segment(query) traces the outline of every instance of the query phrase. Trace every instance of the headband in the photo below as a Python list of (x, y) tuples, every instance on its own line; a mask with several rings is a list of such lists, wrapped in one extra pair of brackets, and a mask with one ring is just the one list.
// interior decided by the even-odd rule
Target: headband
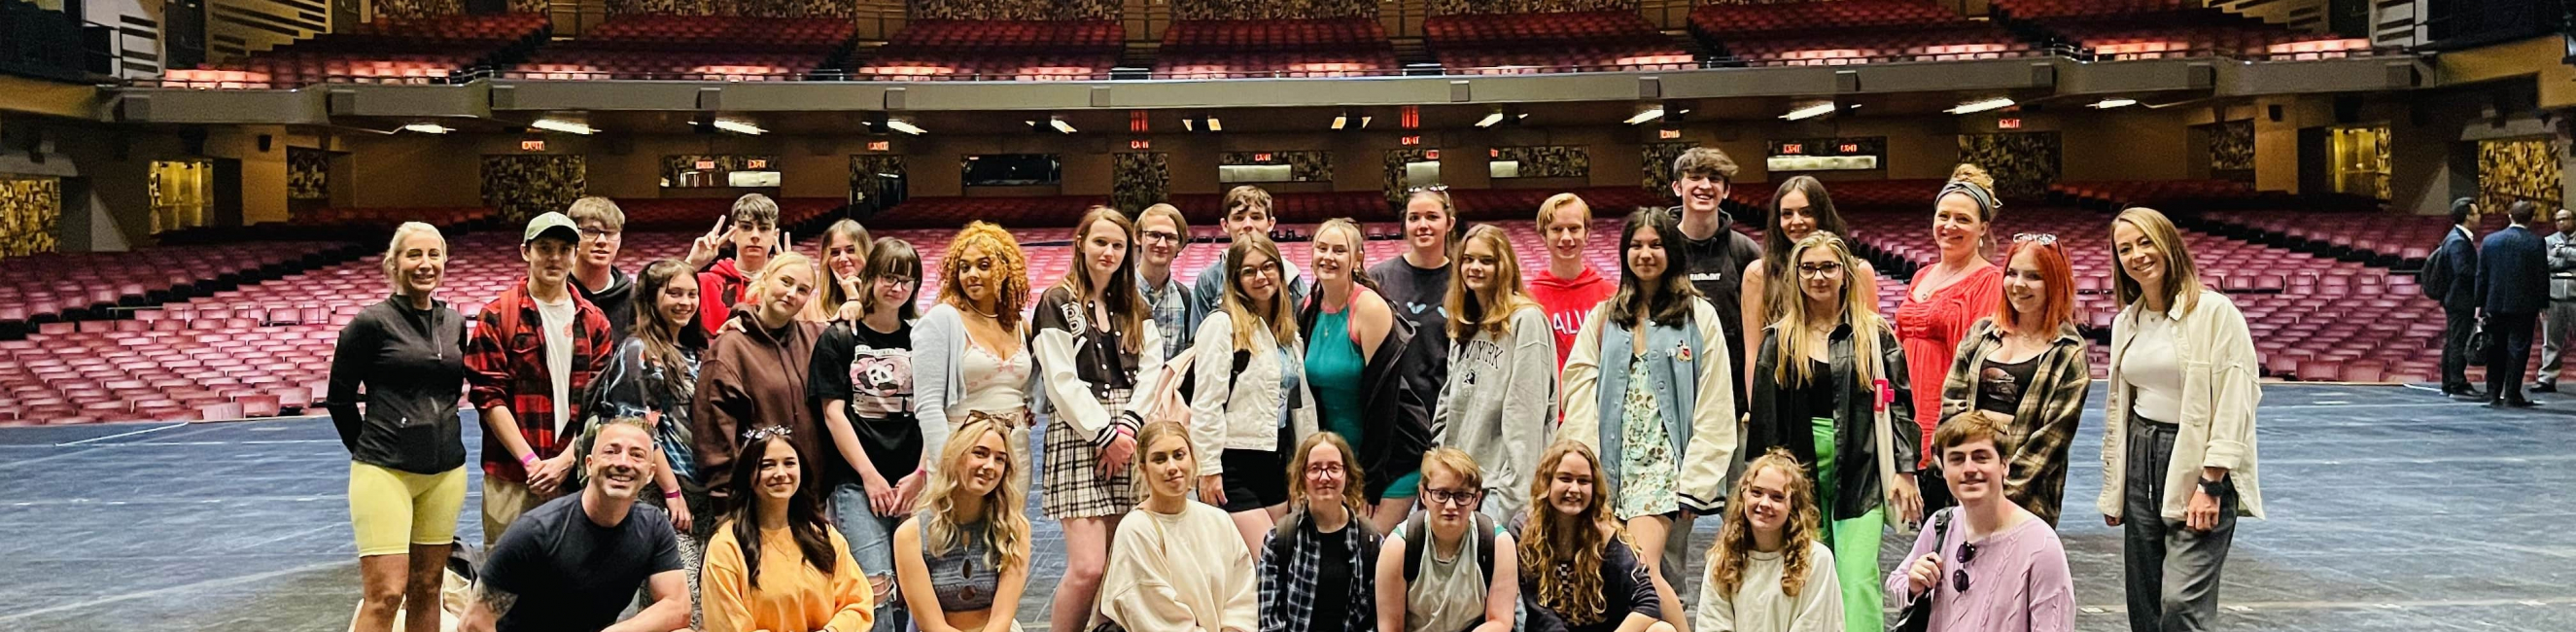
[(1978, 204), (1984, 216), (1990, 219), (2000, 204), (1991, 192), (1976, 183), (1963, 180), (1955, 180), (1946, 184), (1935, 197), (1936, 201), (1940, 198), (1955, 192), (1965, 194)]

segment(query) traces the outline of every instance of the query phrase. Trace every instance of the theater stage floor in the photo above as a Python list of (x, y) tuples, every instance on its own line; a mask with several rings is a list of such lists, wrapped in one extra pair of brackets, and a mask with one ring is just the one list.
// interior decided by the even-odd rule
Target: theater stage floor
[[(2549, 407), (2503, 413), (2445, 400), (2422, 388), (2276, 385), (2268, 386), (2259, 429), (2270, 520), (2242, 522), (2222, 590), (2223, 628), (2234, 630), (2576, 630), (2576, 489), (2576, 397), (2542, 396)], [(345, 500), (345, 454), (322, 419), (199, 424), (120, 424), (0, 429), (0, 578), (0, 629), (26, 631), (144, 629), (278, 631), (343, 629), (359, 595)], [(2064, 537), (2074, 571), (2082, 630), (2125, 630), (2117, 530), (2104, 527), (2089, 507), (2099, 487), (2099, 391), (2076, 447)], [(1047, 600), (1064, 561), (1056, 525), (1039, 518), (1037, 578), (1019, 612), (1031, 631), (1045, 630)], [(474, 500), (470, 498), (459, 528), (469, 542), (479, 540)], [(1692, 545), (1704, 550), (1715, 526), (1704, 520)], [(1909, 542), (1890, 538), (1883, 559), (1900, 557)]]

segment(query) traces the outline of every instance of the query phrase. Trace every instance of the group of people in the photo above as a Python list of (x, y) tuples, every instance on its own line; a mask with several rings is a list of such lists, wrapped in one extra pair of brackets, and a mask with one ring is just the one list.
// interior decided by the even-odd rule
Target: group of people
[[(2552, 217), (2555, 231), (2544, 238), (2530, 229), (2541, 207), (2528, 200), (2511, 203), (2504, 212), (2509, 224), (2480, 241), (2473, 231), (2481, 213), (2473, 197), (2453, 200), (2449, 216), (2452, 225), (2419, 273), (2419, 286), (2445, 309), (2444, 340), (2441, 357), (2442, 393), (2460, 399), (2485, 402), (2489, 408), (2527, 408), (2541, 405), (2525, 397), (2522, 379), (2529, 363), (2535, 325), (2541, 334), (2544, 352), (2539, 374), (2529, 388), (2534, 392), (2555, 392), (2566, 350), (2576, 335), (2576, 212), (2558, 208)], [(2481, 392), (2466, 379), (2466, 368), (2473, 362), (2485, 367), (2486, 390)], [(2484, 348), (2473, 348), (2472, 341), (2479, 332), (2488, 336)]]
[[(2069, 261), (2053, 235), (1992, 235), (2000, 205), (1984, 172), (1966, 164), (1932, 202), (1940, 262), (1920, 269), (1893, 317), (1878, 314), (1875, 269), (1855, 255), (1824, 183), (1804, 176), (1782, 182), (1755, 243), (1721, 210), (1737, 168), (1722, 151), (1698, 147), (1672, 165), (1679, 207), (1629, 212), (1618, 230), (1616, 276), (1586, 263), (1593, 211), (1574, 194), (1551, 196), (1536, 211), (1547, 263), (1525, 279), (1513, 241), (1499, 226), (1461, 227), (1445, 188), (1414, 189), (1403, 200), (1403, 255), (1370, 264), (1359, 224), (1335, 219), (1312, 231), (1307, 271), (1283, 257), (1268, 192), (1246, 185), (1224, 195), (1224, 256), (1184, 284), (1172, 266), (1193, 240), (1177, 208), (1088, 209), (1072, 231), (1073, 267), (1044, 289), (1033, 288), (1021, 244), (1000, 226), (976, 221), (947, 242), (928, 310), (916, 313), (925, 262), (912, 245), (843, 221), (825, 231), (814, 258), (784, 248), (773, 201), (749, 194), (682, 258), (652, 262), (632, 279), (614, 268), (624, 217), (597, 197), (529, 221), (521, 250), (529, 275), (468, 323), (435, 296), (448, 254), (434, 227), (404, 224), (383, 259), (393, 294), (348, 325), (335, 356), (328, 405), (352, 455), (350, 499), (366, 591), (356, 630), (436, 630), (438, 584), (464, 494), (459, 395), (481, 412), (485, 561), (464, 624), (471, 630), (896, 630), (1009, 632), (1031, 573), (1029, 493), (1062, 529), (1065, 564), (1051, 592), (1050, 630), (1370, 632), (1881, 630), (1887, 603), (1932, 602), (1928, 630), (2070, 629), (2072, 583), (2054, 530), (2090, 376)], [(2135, 630), (2208, 630), (2236, 515), (2260, 516), (2253, 433), (2257, 366), (2242, 315), (2199, 281), (2178, 229), (2156, 210), (2128, 209), (2112, 222), (2117, 296), (2101, 515), (2124, 530), (2129, 613)], [(1908, 558), (1883, 571), (1877, 552), (1886, 531), (1925, 525)], [(1691, 523), (1706, 514), (1724, 521), (1714, 544), (1690, 546)], [(1706, 550), (1703, 576), (1682, 576), (1692, 551)]]

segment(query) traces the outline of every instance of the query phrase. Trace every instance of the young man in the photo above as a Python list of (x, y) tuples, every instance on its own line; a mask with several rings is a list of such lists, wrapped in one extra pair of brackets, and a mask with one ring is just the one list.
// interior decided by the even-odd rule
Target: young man
[[(1255, 186), (1246, 185), (1236, 187), (1225, 194), (1223, 204), (1227, 213), (1222, 225), (1229, 237), (1249, 234), (1268, 235), (1275, 226), (1275, 218), (1271, 213), (1273, 198), (1265, 191)], [(1221, 258), (1201, 271), (1193, 280), (1190, 294), (1193, 301), (1186, 330), (1194, 330), (1205, 317), (1221, 308), (1225, 285), (1232, 271), (1225, 270)], [(1302, 306), (1306, 293), (1301, 273), (1291, 262), (1284, 260), (1280, 262), (1292, 304)]]
[[(1743, 325), (1740, 321), (1741, 280), (1737, 275), (1762, 254), (1759, 245), (1749, 237), (1730, 229), (1734, 219), (1720, 209), (1720, 203), (1729, 195), (1738, 167), (1726, 153), (1714, 147), (1693, 147), (1676, 158), (1672, 170), (1672, 189), (1682, 203), (1672, 210), (1679, 218), (1680, 245), (1691, 283), (1716, 309), (1732, 358), (1743, 358)], [(1744, 410), (1749, 389), (1737, 389), (1735, 409)], [(1732, 370), (1737, 384), (1744, 384), (1744, 363), (1736, 363)]]
[[(729, 241), (734, 248), (735, 257), (718, 261), (698, 273), (701, 300), (700, 319), (707, 332), (720, 332), (752, 275), (758, 274), (775, 254), (779, 245), (780, 208), (766, 195), (754, 193), (742, 196), (731, 206), (731, 226), (726, 232), (715, 236), (715, 241)], [(690, 262), (697, 265), (702, 249), (693, 244)]]
[(579, 251), (573, 267), (572, 278), (573, 286), (583, 299), (599, 309), (609, 322), (611, 340), (622, 342), (633, 318), (634, 281), (614, 266), (622, 245), (622, 231), (625, 219), (621, 209), (606, 197), (590, 196), (575, 201), (566, 213), (580, 231)]
[(566, 448), (578, 430), (580, 396), (603, 369), (613, 348), (605, 315), (570, 290), (569, 278), (580, 233), (573, 222), (561, 213), (548, 212), (530, 220), (523, 232), (522, 255), (528, 266), (525, 282), (507, 289), (483, 307), (464, 347), (471, 402), (480, 412), (485, 429), (481, 454), (485, 473), (482, 498), (485, 542), (495, 542), (521, 513), (560, 492), (567, 476), (578, 464)]
[(1167, 358), (1181, 350), (1190, 348), (1195, 334), (1188, 322), (1192, 305), (1192, 292), (1172, 275), (1172, 264), (1187, 245), (1189, 232), (1185, 217), (1170, 204), (1154, 204), (1140, 211), (1136, 223), (1138, 234), (1136, 243), (1141, 254), (1136, 270), (1139, 282), (1138, 288), (1152, 312), (1158, 331), (1163, 332)]
[(2440, 357), (2442, 393), (2460, 399), (2484, 401), (2486, 394), (2479, 393), (2466, 379), (2468, 344), (2476, 327), (2478, 258), (2478, 241), (2473, 231), (2478, 211), (2472, 198), (2462, 197), (2451, 204), (2450, 219), (2453, 226), (2422, 267), (2419, 283), (2429, 297), (2437, 301), (2444, 309), (2443, 345)]
[(2006, 496), (2004, 483), (2013, 446), (2007, 436), (2008, 422), (1996, 414), (1972, 410), (1941, 423), (1932, 440), (1940, 453), (1945, 482), (1960, 505), (1937, 518), (1947, 526), (1923, 528), (1905, 563), (1892, 571), (1883, 586), (1901, 605), (1926, 592), (1934, 592), (1935, 607), (1927, 629), (1936, 632), (2027, 630), (2034, 632), (2064, 632), (2073, 629), (2074, 611), (2071, 576), (2060, 539), (2053, 527)]
[(1586, 315), (1602, 301), (1616, 293), (1617, 280), (1600, 275), (1584, 258), (1591, 212), (1587, 204), (1573, 193), (1561, 193), (1547, 199), (1539, 208), (1536, 221), (1548, 250), (1548, 264), (1530, 277), (1529, 292), (1542, 307), (1556, 336), (1557, 361), (1560, 371)]
[[(575, 631), (663, 632), (689, 626), (690, 598), (673, 526), (660, 509), (635, 503), (643, 485), (654, 476), (651, 432), (640, 418), (624, 418), (600, 427), (591, 453), (585, 459), (588, 481), (580, 495), (556, 499), (528, 512), (519, 525), (491, 546), (460, 629), (474, 632)], [(639, 587), (647, 588), (654, 602), (624, 622), (615, 619), (632, 602)]]

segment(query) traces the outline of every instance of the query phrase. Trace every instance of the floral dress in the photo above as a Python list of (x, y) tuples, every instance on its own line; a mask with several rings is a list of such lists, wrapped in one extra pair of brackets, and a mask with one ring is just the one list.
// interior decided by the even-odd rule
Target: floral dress
[(1624, 454), (1617, 455), (1621, 486), (1615, 490), (1614, 516), (1623, 521), (1637, 517), (1659, 515), (1678, 511), (1678, 467), (1670, 437), (1662, 417), (1645, 356), (1641, 355), (1629, 363), (1626, 394), (1619, 414)]

